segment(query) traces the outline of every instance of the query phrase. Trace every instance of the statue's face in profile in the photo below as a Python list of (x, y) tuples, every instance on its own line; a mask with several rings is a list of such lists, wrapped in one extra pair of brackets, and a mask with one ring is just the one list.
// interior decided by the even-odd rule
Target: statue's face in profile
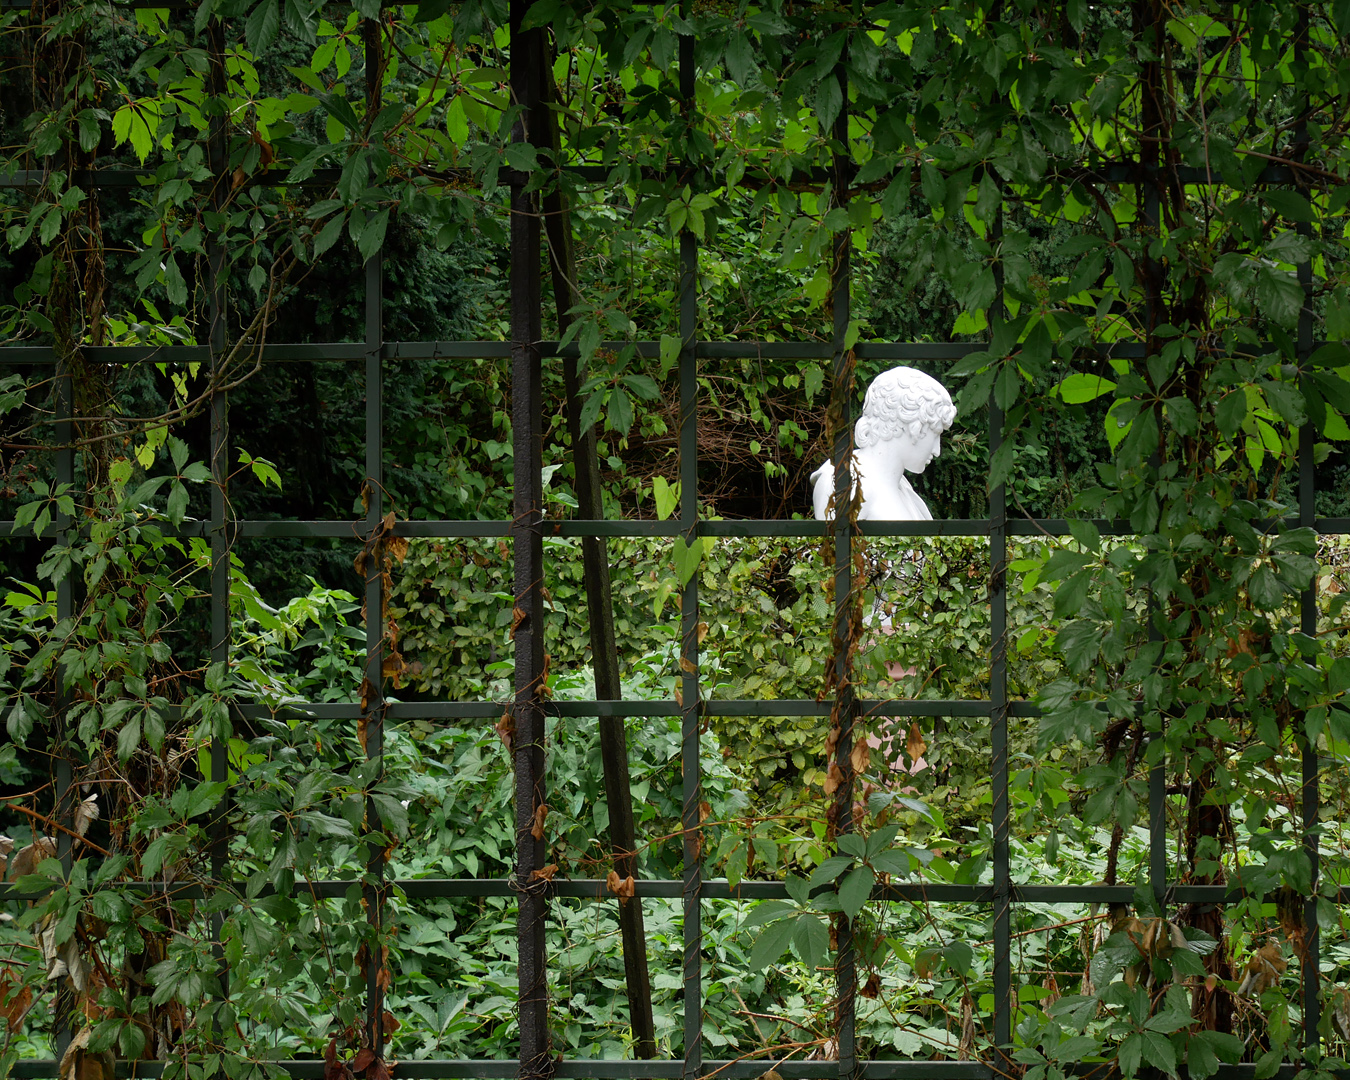
[(929, 463), (941, 453), (941, 432), (925, 428), (916, 436), (910, 431), (894, 441), (898, 447), (902, 467), (906, 473), (922, 474)]

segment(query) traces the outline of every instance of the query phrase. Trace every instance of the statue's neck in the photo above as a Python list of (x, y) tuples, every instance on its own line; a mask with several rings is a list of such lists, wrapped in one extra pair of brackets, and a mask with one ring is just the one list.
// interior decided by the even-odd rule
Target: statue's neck
[(893, 488), (908, 489), (910, 485), (895, 454), (886, 452), (885, 442), (873, 444), (855, 452), (855, 460), (859, 474), (878, 493)]
[(884, 443), (858, 450), (855, 455), (858, 477), (862, 489), (863, 503), (860, 518), (864, 520), (926, 520), (931, 518), (931, 513), (920, 496), (915, 492), (893, 453), (886, 453)]

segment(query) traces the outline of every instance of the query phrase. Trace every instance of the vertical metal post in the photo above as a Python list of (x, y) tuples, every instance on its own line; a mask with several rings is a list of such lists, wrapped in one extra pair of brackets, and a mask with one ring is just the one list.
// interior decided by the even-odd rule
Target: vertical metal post
[[(54, 435), (56, 446), (56, 480), (58, 485), (73, 485), (75, 480), (74, 426), (72, 421), (74, 398), (73, 378), (68, 361), (60, 357), (54, 370), (56, 415)], [(66, 718), (70, 704), (70, 696), (64, 687), (64, 676), (58, 666), (56, 704), (59, 719), (59, 740), (56, 750), (54, 820), (59, 824), (70, 818), (77, 793), (71, 789), (73, 780)], [(64, 989), (58, 989), (55, 997), (53, 1040), (57, 1062), (62, 1059), (73, 1036), (69, 1004), (73, 1005)], [(74, 574), (66, 574), (56, 585), (57, 620), (73, 619), (75, 611)], [(57, 855), (69, 876), (73, 859), (70, 833), (54, 828), (52, 832), (56, 841)], [(55, 522), (57, 537), (74, 525), (70, 517), (58, 512)]]
[[(849, 459), (852, 449), (852, 410), (854, 390), (854, 358), (846, 343), (851, 314), (851, 230), (846, 227), (835, 236), (831, 273), (832, 333), (832, 368), (836, 400), (843, 414), (835, 417), (836, 512), (834, 519), (835, 595), (834, 658), (836, 699), (834, 709), (838, 725), (835, 752), (839, 786), (834, 793), (833, 816), (836, 836), (853, 831), (854, 773), (852, 755), (858, 701), (852, 679), (852, 659), (856, 634), (853, 565), (855, 530), (849, 493), (851, 486)], [(857, 981), (852, 921), (842, 914), (837, 924), (835, 1036), (838, 1048), (838, 1077), (847, 1080), (857, 1071), (855, 1028)], [(842, 64), (833, 72), (841, 91), (842, 104), (830, 135), (837, 144), (832, 163), (835, 199), (847, 209), (852, 172), (848, 151), (848, 77)]]
[[(513, 547), (514, 551), (515, 725), (516, 885), (518, 896), (518, 978), (520, 1045), (519, 1074), (522, 1078), (545, 1077), (550, 1070), (545, 951), (546, 882), (533, 873), (545, 864), (547, 849), (544, 760), (545, 719), (540, 690), (544, 675), (544, 629), (542, 523), (541, 286), (540, 216), (535, 196), (527, 191), (528, 176), (516, 173), (511, 178), (511, 242), (512, 412), (514, 459)], [(526, 122), (542, 102), (543, 38), (540, 29), (520, 29), (531, 0), (511, 0), (511, 87), (513, 100), (523, 111), (512, 133), (513, 142), (531, 141)]]
[[(1304, 1043), (1307, 1050), (1314, 1051), (1319, 1046), (1320, 994), (1320, 936), (1317, 918), (1316, 890), (1319, 873), (1319, 824), (1320, 820), (1319, 759), (1316, 741), (1306, 737), (1302, 750), (1302, 792), (1303, 848), (1310, 867), (1310, 894), (1305, 903), (1304, 919), (1306, 949), (1300, 958), (1303, 996)], [(1315, 524), (1314, 477), (1314, 431), (1311, 423), (1305, 423), (1299, 430), (1299, 524), (1312, 529)], [(1310, 637), (1317, 635), (1316, 576), (1301, 597), (1301, 631)], [(1305, 302), (1299, 329), (1299, 359), (1301, 364), (1311, 352), (1311, 311)], [(1305, 261), (1298, 266), (1300, 280), (1307, 290), (1311, 282), (1311, 266)]]
[[(384, 507), (382, 405), (382, 288), (383, 246), (365, 262), (365, 343), (366, 446), (367, 536), (374, 536), (381, 527)], [(377, 548), (366, 565), (365, 599), (366, 619), (366, 673), (364, 689), (365, 752), (368, 761), (383, 758), (384, 697), (383, 693), (384, 617), (383, 556)], [(384, 852), (381, 846), (368, 843), (365, 892), (368, 922), (372, 932), (366, 975), (367, 1014), (366, 1023), (368, 1043), (378, 1058), (384, 1056), (384, 997), (388, 976), (380, 940), (387, 889), (384, 882)], [(363, 18), (362, 27), (367, 115), (373, 116), (382, 106), (383, 45), (379, 20)], [(374, 833), (383, 830), (379, 812), (372, 798), (366, 798), (366, 829)], [(372, 782), (377, 783), (383, 767)]]
[[(210, 399), (210, 465), (212, 482), (210, 520), (208, 530), (211, 564), (211, 664), (229, 665), (231, 634), (230, 607), (230, 530), (227, 490), (229, 470), (228, 399), (224, 391), (213, 390)], [(223, 29), (219, 19), (212, 19), (208, 27), (209, 66), (211, 94), (219, 107), (212, 117), (208, 138), (208, 155), (212, 184), (212, 205), (219, 212), (225, 203), (227, 187), (225, 181), (226, 164), (224, 96), (226, 87)], [(211, 378), (216, 380), (225, 355), (227, 336), (227, 305), (223, 247), (214, 234), (208, 244), (207, 285), (209, 296), (209, 344), (211, 352)], [(226, 876), (228, 795), (218, 803), (210, 824), (211, 876), (217, 882)], [(211, 733), (211, 782), (227, 784), (229, 730)], [(211, 936), (222, 993), (228, 994), (229, 971), (221, 944), (224, 911), (215, 911), (211, 917)]]
[[(682, 749), (683, 903), (684, 1077), (689, 1080), (702, 1072), (702, 1022), (703, 1006), (701, 972), (702, 803), (700, 745), (700, 684), (698, 667), (699, 585), (697, 570), (689, 578), (681, 593)], [(680, 234), (680, 479), (681, 483), (680, 516), (685, 545), (699, 544), (698, 528), (697, 365), (695, 340), (698, 326), (698, 242), (687, 226)], [(679, 87), (686, 118), (692, 123), (695, 93), (694, 38), (683, 34), (679, 40)]]
[[(1154, 743), (1158, 746), (1157, 758), (1149, 768), (1149, 863), (1150, 884), (1160, 917), (1166, 917), (1165, 907), (1167, 887), (1167, 853), (1165, 719), (1160, 718), (1159, 730), (1150, 734), (1144, 747), (1146, 757), (1151, 755)], [(1149, 255), (1145, 257), (1147, 267), (1146, 320), (1150, 329), (1157, 325), (1160, 300), (1158, 293), (1159, 270), (1156, 259)], [(1160, 228), (1160, 204), (1156, 182), (1148, 185), (1144, 195), (1144, 219), (1147, 236), (1150, 240), (1158, 236)], [(1156, 597), (1150, 584), (1148, 594), (1148, 637), (1150, 642), (1161, 642), (1162, 635), (1156, 620), (1158, 609)], [(1150, 457), (1150, 466), (1156, 470), (1162, 463), (1157, 453)]]
[[(621, 700), (622, 692), (606, 537), (588, 536), (581, 539), (591, 659), (596, 699)], [(630, 780), (625, 718), (601, 715), (597, 720), (614, 871), (622, 879), (639, 875)], [(642, 897), (616, 897), (634, 1053), (641, 1059), (655, 1058), (657, 1049)], [(582, 396), (579, 389), (586, 379), (580, 355), (561, 358), (579, 517), (596, 521), (606, 517), (599, 467), (595, 426), (581, 430)], [(547, 242), (559, 336), (564, 337), (574, 318), (569, 313), (579, 300), (569, 199), (560, 181), (544, 192), (541, 202), (544, 238)], [(549, 55), (543, 55), (542, 88), (546, 101), (526, 119), (537, 146), (547, 146), (555, 162), (563, 160), (559, 118), (553, 107), (557, 99)]]
[[(989, 488), (991, 651), (990, 695), (993, 875), (993, 950), (994, 1042), (1001, 1049), (994, 1055), (1001, 1071), (1010, 1064), (1002, 1050), (1011, 1043), (1012, 1019), (1011, 980), (1011, 910), (1012, 894), (1009, 843), (1010, 818), (1009, 799), (1007, 672), (1007, 615), (1006, 578), (1008, 554), (1005, 486), (1000, 483)], [(1004, 437), (1004, 414), (992, 394), (989, 403), (988, 443), (991, 462)], [(997, 293), (990, 320), (991, 334), (1003, 317), (1004, 270), (1000, 262), (995, 267)], [(994, 222), (995, 248), (1002, 236), (1003, 210), (1001, 203)]]
[[(1308, 738), (1305, 725), (1301, 759), (1303, 846), (1310, 869), (1310, 888), (1304, 909), (1305, 948), (1300, 960), (1303, 999), (1302, 1016), (1305, 1051), (1314, 1064), (1320, 1059), (1320, 938), (1317, 920), (1316, 891), (1319, 868), (1319, 829), (1320, 816), (1319, 761), (1316, 739)], [(1315, 430), (1310, 420), (1299, 428), (1298, 449), (1299, 505), (1299, 527), (1314, 528), (1316, 521), (1315, 496)], [(1309, 259), (1297, 263), (1297, 276), (1304, 295), (1297, 326), (1297, 365), (1301, 371), (1313, 351), (1312, 268)], [(1300, 596), (1300, 629), (1305, 635), (1317, 637), (1317, 575)], [(1295, 64), (1305, 63), (1308, 23), (1306, 11), (1300, 9), (1295, 44)], [(1300, 159), (1305, 155), (1308, 125), (1302, 121), (1295, 130), (1295, 150)], [(1311, 236), (1311, 224), (1299, 221), (1296, 232), (1304, 236)]]

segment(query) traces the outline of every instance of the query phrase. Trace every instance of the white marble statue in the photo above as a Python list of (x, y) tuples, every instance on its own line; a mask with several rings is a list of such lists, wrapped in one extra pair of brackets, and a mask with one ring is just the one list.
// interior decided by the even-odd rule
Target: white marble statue
[[(931, 512), (906, 478), (905, 473), (921, 474), (941, 450), (941, 434), (951, 426), (957, 411), (946, 389), (932, 377), (917, 369), (901, 366), (883, 372), (869, 384), (862, 413), (854, 426), (854, 479), (862, 495), (858, 520), (932, 520)], [(830, 518), (829, 505), (835, 484), (833, 464), (828, 461), (812, 474), (814, 516), (821, 521)]]

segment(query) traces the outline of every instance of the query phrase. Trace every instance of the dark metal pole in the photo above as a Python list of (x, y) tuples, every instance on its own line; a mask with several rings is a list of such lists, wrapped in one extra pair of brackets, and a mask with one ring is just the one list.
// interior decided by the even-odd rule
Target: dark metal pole
[[(835, 604), (834, 649), (837, 737), (835, 747), (838, 787), (834, 794), (832, 821), (836, 836), (853, 831), (854, 773), (852, 758), (857, 701), (852, 679), (852, 659), (857, 631), (853, 570), (855, 531), (849, 492), (851, 488), (852, 414), (855, 378), (853, 353), (846, 343), (851, 314), (851, 231), (846, 227), (835, 236), (831, 275), (833, 386), (836, 425), (833, 457), (836, 481), (834, 532), (835, 560)], [(857, 1071), (855, 1026), (857, 986), (856, 961), (852, 921), (841, 913), (837, 922), (835, 1037), (838, 1049), (838, 1077), (847, 1080)], [(833, 181), (837, 203), (847, 208), (852, 171), (848, 153), (848, 77), (842, 64), (833, 72), (842, 92), (842, 104), (831, 133), (838, 145), (833, 156)]]
[[(544, 675), (544, 630), (542, 520), (541, 317), (540, 217), (536, 198), (527, 191), (528, 176), (513, 174), (511, 181), (511, 241), (512, 413), (514, 456), (514, 500), (513, 504), (515, 683), (514, 695), (518, 920), (518, 980), (520, 1043), (519, 1075), (523, 1078), (548, 1076), (551, 1064), (547, 1009), (547, 974), (545, 956), (546, 881), (533, 873), (545, 865), (547, 849), (544, 761), (545, 718), (540, 691)], [(520, 29), (531, 0), (511, 0), (511, 91), (523, 114), (513, 130), (513, 141), (528, 141), (524, 120), (540, 107), (544, 44), (541, 29)]]
[[(993, 870), (993, 951), (994, 1035), (999, 1071), (1008, 1071), (1011, 1064), (1005, 1049), (1011, 1042), (1011, 912), (1012, 894), (1009, 841), (1008, 703), (1007, 698), (1007, 612), (1006, 579), (1008, 553), (1005, 486), (1000, 483), (989, 488), (990, 540), (991, 678), (991, 751)], [(992, 394), (989, 403), (988, 443), (991, 462), (1004, 439), (1004, 414)], [(1004, 269), (1000, 263), (995, 266), (997, 293), (990, 320), (991, 333), (1003, 316)], [(994, 224), (996, 240), (1002, 235), (1003, 209), (1000, 204)]]
[[(1302, 1018), (1305, 1049), (1314, 1065), (1320, 1058), (1319, 1022), (1321, 1013), (1320, 990), (1320, 937), (1317, 918), (1316, 890), (1320, 861), (1318, 832), (1320, 820), (1319, 760), (1316, 739), (1308, 738), (1305, 724), (1301, 760), (1303, 847), (1310, 869), (1310, 893), (1304, 904), (1305, 949), (1299, 958), (1303, 997)], [(1310, 419), (1299, 428), (1298, 446), (1299, 506), (1299, 527), (1315, 528), (1315, 430)], [(1304, 294), (1297, 327), (1297, 359), (1300, 370), (1313, 352), (1312, 269), (1309, 259), (1297, 263), (1297, 277)], [(1316, 638), (1318, 620), (1316, 574), (1300, 598), (1300, 629), (1304, 635)], [(1305, 64), (1308, 27), (1306, 10), (1300, 9), (1295, 45), (1295, 66)], [(1306, 155), (1307, 125), (1302, 121), (1295, 130), (1294, 149), (1300, 160)], [(1311, 237), (1311, 224), (1299, 221), (1296, 232)]]
[[(382, 346), (382, 322), (383, 246), (365, 262), (365, 300), (366, 486), (368, 498), (365, 535), (374, 537), (381, 528), (383, 515)], [(382, 759), (385, 709), (383, 671), (385, 619), (382, 555), (377, 549), (365, 564), (366, 674), (363, 689), (366, 758), (370, 760)], [(379, 1059), (384, 1052), (384, 996), (389, 977), (380, 944), (387, 889), (384, 880), (385, 853), (381, 845), (368, 843), (365, 892), (368, 922), (372, 932), (366, 975), (366, 1024), (368, 1044)], [(362, 25), (367, 115), (372, 117), (380, 110), (382, 93), (383, 45), (380, 21), (364, 18)], [(366, 798), (366, 829), (371, 832), (382, 832), (381, 817), (373, 798)]]
[[(228, 666), (231, 642), (230, 597), (230, 552), (233, 540), (227, 493), (229, 470), (229, 406), (226, 392), (214, 390), (210, 399), (210, 465), (212, 485), (209, 536), (211, 555), (211, 664)], [(223, 28), (218, 18), (208, 24), (210, 88), (215, 107), (208, 136), (208, 155), (212, 184), (212, 205), (218, 210), (225, 204), (227, 172), (225, 94), (226, 82)], [(209, 339), (212, 379), (219, 378), (227, 343), (227, 304), (223, 246), (215, 235), (207, 246), (207, 287), (209, 294)], [(210, 823), (211, 875), (218, 882), (227, 874), (229, 794), (218, 803)], [(211, 782), (222, 784), (228, 783), (228, 742), (230, 731), (211, 732)], [(219, 910), (211, 915), (212, 945), (223, 994), (229, 994), (229, 970), (221, 941), (225, 913)]]
[[(621, 700), (622, 694), (606, 539), (598, 536), (582, 537), (583, 571), (596, 699)], [(631, 794), (625, 722), (621, 716), (597, 717), (614, 870), (620, 879), (638, 877), (637, 844)], [(654, 1058), (657, 1050), (642, 898), (620, 896), (618, 913), (630, 1017), (636, 1055), (644, 1060)], [(578, 356), (567, 355), (562, 362), (579, 516), (590, 521), (606, 518), (594, 426), (581, 431), (582, 396), (579, 390), (586, 378)], [(543, 197), (544, 229), (548, 240), (558, 332), (562, 337), (571, 323), (570, 309), (579, 301), (570, 210), (560, 179)], [(550, 147), (556, 162), (561, 162), (561, 139), (556, 112), (544, 102), (528, 118), (529, 133), (536, 144)], [(557, 99), (547, 55), (541, 77), (547, 100)]]
[[(56, 420), (54, 434), (56, 445), (56, 480), (58, 485), (73, 485), (75, 480), (74, 427), (72, 420), (74, 400), (74, 385), (69, 360), (62, 355), (55, 369)], [(66, 720), (72, 697), (64, 686), (64, 675), (58, 666), (56, 701), (59, 738), (55, 768), (55, 805), (53, 816), (57, 822), (70, 820), (77, 794), (72, 788), (71, 750)], [(57, 1062), (63, 1058), (73, 1036), (70, 1024), (73, 1003), (64, 989), (57, 988), (53, 1010), (53, 1041)], [(72, 619), (75, 613), (74, 574), (65, 574), (55, 586), (58, 621)], [(70, 833), (53, 829), (58, 857), (69, 876), (73, 859)], [(58, 513), (55, 522), (57, 538), (73, 525), (70, 516)]]
[[(1149, 829), (1150, 881), (1159, 917), (1166, 917), (1167, 857), (1165, 718), (1160, 716), (1159, 730), (1146, 736), (1144, 748), (1147, 757), (1153, 754), (1152, 746), (1157, 745), (1156, 759), (1149, 768)], [(1147, 323), (1151, 328), (1157, 324), (1161, 298), (1157, 292), (1160, 270), (1153, 256), (1146, 256), (1148, 290), (1145, 298)], [(1150, 183), (1143, 191), (1144, 218), (1147, 235), (1151, 238), (1157, 236), (1160, 228), (1160, 200), (1156, 183)], [(1158, 604), (1151, 582), (1148, 588), (1148, 637), (1150, 642), (1159, 642), (1163, 638), (1157, 622)], [(1161, 466), (1160, 456), (1155, 453), (1150, 458), (1151, 467), (1156, 470)]]
[[(681, 607), (683, 893), (684, 1078), (691, 1080), (702, 1072), (702, 1049), (701, 906), (702, 874), (700, 723), (698, 656), (699, 584), (696, 571), (682, 589)], [(698, 243), (687, 227), (680, 234), (680, 414), (679, 429), (681, 497), (680, 522), (686, 545), (698, 544), (697, 373), (695, 341), (698, 325), (697, 291), (698, 277)], [(686, 118), (692, 122), (695, 90), (694, 38), (683, 34), (679, 40), (679, 86)]]

